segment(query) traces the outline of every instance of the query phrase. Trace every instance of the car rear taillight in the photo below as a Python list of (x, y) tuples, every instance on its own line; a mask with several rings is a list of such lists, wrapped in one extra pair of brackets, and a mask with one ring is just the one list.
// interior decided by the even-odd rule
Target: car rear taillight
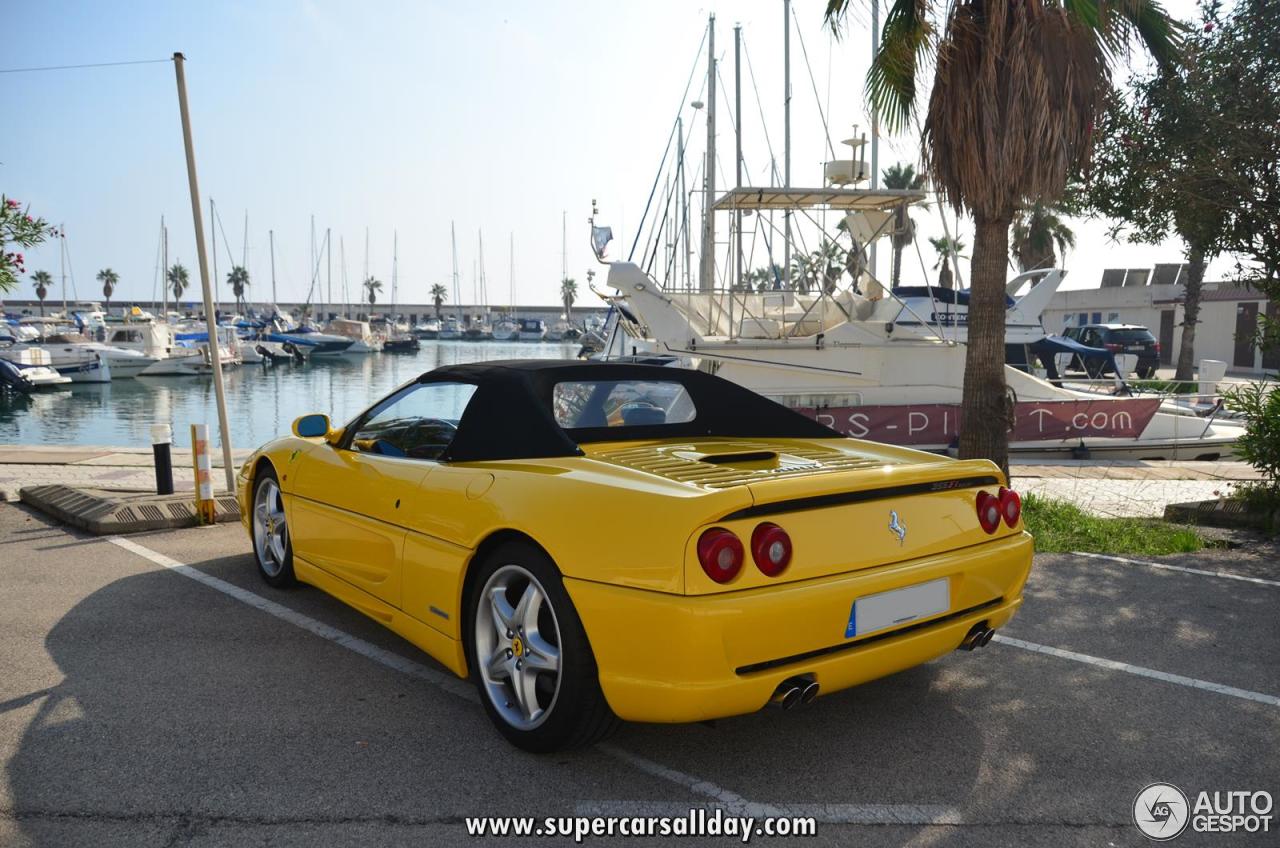
[(744, 548), (740, 540), (730, 531), (724, 528), (712, 528), (702, 533), (697, 545), (697, 552), (700, 563), (705, 573), (714, 581), (721, 584), (729, 582), (739, 573), (744, 561)]
[(1157, 341), (1154, 344), (1154, 351), (1156, 354), (1160, 354), (1162, 350), (1161, 342)]
[(1021, 514), (1021, 499), (1016, 491), (1002, 487), (999, 490), (998, 501), (1001, 515), (1007, 525), (1011, 528), (1016, 526)]
[(1104, 345), (1105, 349), (1111, 352), (1119, 352), (1123, 350), (1123, 345), (1115, 343), (1106, 343)]
[(983, 530), (989, 534), (993, 534), (999, 528), (1002, 513), (1000, 499), (986, 491), (980, 491), (977, 496), (976, 505), (978, 518)]
[(762, 523), (756, 527), (752, 534), (751, 547), (753, 558), (759, 570), (767, 576), (776, 576), (784, 570), (790, 562), (792, 554), (791, 540), (786, 532), (776, 524)]

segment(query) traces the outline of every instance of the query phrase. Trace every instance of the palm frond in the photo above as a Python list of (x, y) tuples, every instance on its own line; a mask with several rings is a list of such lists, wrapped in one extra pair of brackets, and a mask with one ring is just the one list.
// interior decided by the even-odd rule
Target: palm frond
[[(906, 129), (915, 113), (919, 67), (932, 45), (933, 28), (928, 19), (930, 0), (895, 0), (887, 13), (881, 36), (879, 50), (873, 58), (866, 78), (865, 89), (866, 99), (875, 107), (888, 132), (899, 132)], [(828, 8), (828, 19), (837, 1), (832, 0)]]

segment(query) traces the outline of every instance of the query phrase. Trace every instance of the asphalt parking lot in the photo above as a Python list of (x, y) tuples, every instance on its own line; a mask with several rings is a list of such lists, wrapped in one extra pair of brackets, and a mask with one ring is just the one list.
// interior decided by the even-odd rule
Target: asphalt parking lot
[[(1146, 845), (1130, 817), (1136, 793), (1159, 780), (1188, 791), (1265, 790), (1280, 796), (1280, 569), (1275, 550), (1219, 551), (1163, 559), (1187, 571), (1065, 555), (1037, 557), (1024, 608), (996, 642), (787, 712), (769, 711), (708, 725), (626, 726), (605, 745), (568, 754), (535, 757), (509, 747), (490, 726), (469, 686), (381, 627), (311, 588), (279, 593), (260, 583), (239, 525), (131, 536), (124, 545), (68, 531), (16, 505), (0, 506), (0, 845), (421, 845), (519, 843), (467, 836), (467, 816), (685, 815), (691, 807), (735, 815), (815, 817), (815, 838), (752, 838), (752, 844), (966, 846)], [(1280, 844), (1274, 817), (1269, 835), (1183, 833), (1173, 845)], [(532, 844), (572, 844), (572, 840), (543, 838)]]

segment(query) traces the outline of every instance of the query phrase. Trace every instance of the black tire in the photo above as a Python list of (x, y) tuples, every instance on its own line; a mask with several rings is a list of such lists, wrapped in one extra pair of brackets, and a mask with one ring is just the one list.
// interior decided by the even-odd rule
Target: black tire
[[(592, 745), (610, 735), (621, 723), (609, 707), (600, 687), (598, 668), (584, 629), (553, 561), (537, 547), (525, 542), (514, 541), (503, 543), (477, 564), (466, 599), (463, 636), (469, 670), (484, 709), (499, 732), (514, 746), (533, 753), (546, 753)], [(530, 730), (513, 726), (496, 707), (477, 659), (476, 622), (483, 589), (496, 573), (514, 564), (532, 575), (545, 593), (545, 603), (549, 603), (558, 629), (560, 665), (558, 689), (540, 724)]]
[(282, 589), (298, 585), (293, 566), (292, 537), (284, 515), (282, 497), (279, 502), (279, 514), (284, 525), (283, 540), (284, 555), (277, 564), (275, 554), (268, 551), (270, 529), (260, 526), (258, 511), (259, 500), (264, 496), (264, 490), (269, 486), (274, 487), (275, 492), (279, 493), (279, 482), (273, 468), (265, 466), (255, 476), (251, 504), (250, 526), (256, 567), (259, 575), (269, 586)]
[(1137, 376), (1141, 379), (1151, 379), (1156, 373), (1156, 366), (1146, 366), (1137, 368)]

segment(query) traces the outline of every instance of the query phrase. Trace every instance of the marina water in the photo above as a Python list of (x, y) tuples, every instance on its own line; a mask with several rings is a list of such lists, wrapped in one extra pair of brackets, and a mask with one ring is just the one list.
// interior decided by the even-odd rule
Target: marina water
[[(443, 364), (507, 359), (574, 358), (580, 348), (578, 342), (550, 343), (439, 341), (423, 340), (419, 352), (400, 354), (355, 354), (268, 366), (247, 364), (224, 370), (231, 441), (235, 448), (254, 448), (276, 436), (288, 433), (293, 420), (304, 413), (326, 413), (340, 426), (395, 387)], [(189, 424), (208, 423), (212, 434), (219, 432), (212, 377), (141, 377), (100, 384), (78, 384), (31, 394), (0, 393), (0, 444), (148, 447), (152, 423), (170, 423), (176, 445), (189, 445)]]

